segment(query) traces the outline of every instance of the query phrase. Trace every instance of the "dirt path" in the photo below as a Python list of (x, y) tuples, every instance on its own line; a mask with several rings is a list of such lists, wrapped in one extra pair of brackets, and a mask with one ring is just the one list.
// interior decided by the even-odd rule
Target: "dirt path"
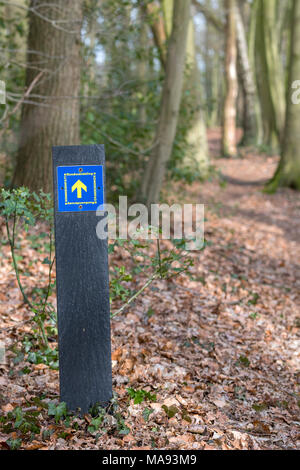
[[(192, 279), (185, 275), (171, 282), (158, 281), (123, 315), (113, 320), (112, 329), (114, 390), (118, 395), (120, 409), (129, 432), (122, 436), (112, 432), (104, 432), (97, 440), (81, 428), (64, 438), (56, 430), (47, 443), (40, 437), (36, 438), (37, 446), (51, 448), (112, 448), (253, 449), (300, 449), (300, 360), (300, 266), (300, 195), (290, 190), (281, 190), (275, 195), (263, 195), (261, 181), (271, 177), (278, 158), (244, 154), (243, 159), (232, 160), (216, 159), (214, 165), (225, 176), (226, 182), (219, 184), (217, 179), (201, 184), (185, 185), (175, 184), (172, 200), (180, 194), (180, 201), (206, 203), (206, 238), (209, 244), (204, 251), (193, 253), (194, 266), (191, 270)], [(17, 405), (24, 405), (31, 397), (45, 392), (52, 397), (58, 397), (58, 373), (46, 367), (33, 366), (31, 374), (19, 375), (15, 372), (21, 366), (14, 366), (14, 374), (0, 378), (0, 385), (6, 385), (1, 404), (4, 412)], [(8, 270), (8, 247), (4, 247), (1, 271), (3, 276), (2, 311), (2, 323), (7, 327), (15, 324), (14, 338), (5, 336), (5, 340), (10, 344), (25, 330), (17, 325), (27, 314), (14, 283), (12, 272)], [(156, 394), (156, 403), (146, 400), (137, 405), (128, 400), (127, 387), (146, 390)], [(120, 249), (111, 259), (111, 263), (131, 265)], [(210, 143), (213, 153), (218, 154), (218, 133), (211, 135)]]
[[(173, 283), (157, 283), (157, 291), (147, 293), (132, 312), (123, 320), (116, 321), (113, 328), (117, 348), (115, 368), (117, 382), (127, 380), (137, 388), (151, 384), (158, 393), (160, 404), (173, 405), (193, 418), (190, 425), (178, 414), (168, 420), (164, 417), (159, 404), (152, 417), (151, 426), (161, 418), (158, 442), (160, 446), (190, 448), (210, 448), (275, 449), (300, 447), (300, 360), (300, 218), (300, 195), (292, 191), (282, 189), (275, 195), (264, 195), (262, 182), (271, 177), (279, 158), (245, 154), (242, 160), (215, 159), (214, 163), (229, 182), (220, 185), (216, 179), (201, 186), (197, 183), (190, 186), (177, 185), (174, 191), (174, 202), (181, 194), (181, 201), (206, 203), (206, 238), (210, 245), (203, 252), (194, 254), (193, 280), (183, 277)], [(137, 433), (144, 444), (149, 442), (139, 424), (138, 411), (133, 434)], [(145, 325), (145, 313), (150, 306), (156, 312)]]

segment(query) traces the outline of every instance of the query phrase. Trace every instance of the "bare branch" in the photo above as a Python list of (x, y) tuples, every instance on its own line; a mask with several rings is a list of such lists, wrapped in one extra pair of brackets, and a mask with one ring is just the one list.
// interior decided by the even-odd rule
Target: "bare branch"
[(0, 122), (2, 122), (6, 119), (6, 123), (3, 128), (1, 132), (1, 135), (7, 127), (8, 125), (8, 119), (9, 117), (17, 112), (21, 105), (24, 101), (30, 94), (32, 90), (37, 83), (40, 79), (43, 74), (43, 71), (36, 76), (28, 88), (25, 92), (22, 97), (17, 103), (16, 105), (11, 112), (8, 112), (8, 108), (6, 107), (4, 114), (1, 119)]
[[(9, 0), (0, 0), (0, 4), (5, 5), (13, 6), (34, 14), (40, 18), (41, 19), (49, 23), (55, 28), (61, 31), (71, 34), (77, 34), (78, 30), (69, 30), (62, 27), (57, 24), (59, 23), (64, 23), (69, 24), (72, 22), (68, 19), (64, 20), (54, 20), (40, 13), (37, 9), (37, 8), (32, 7), (28, 7), (24, 5), (17, 3), (12, 2)], [(40, 7), (45, 6), (51, 6), (51, 7), (55, 6), (50, 3), (44, 3), (46, 4), (41, 4)], [(77, 23), (77, 21), (73, 21), (72, 23)]]
[(198, 12), (202, 13), (205, 17), (207, 21), (211, 23), (219, 32), (224, 33), (225, 27), (225, 25), (222, 19), (217, 16), (212, 9), (201, 3), (196, 0), (193, 0), (193, 4), (196, 8)]

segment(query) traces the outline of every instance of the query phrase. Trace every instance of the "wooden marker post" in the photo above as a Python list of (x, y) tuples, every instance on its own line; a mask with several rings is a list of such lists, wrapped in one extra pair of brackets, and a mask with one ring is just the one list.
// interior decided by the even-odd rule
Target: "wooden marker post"
[(55, 216), (56, 269), (57, 277), (57, 300), (59, 347), (60, 393), (61, 401), (65, 402), (70, 410), (80, 409), (81, 413), (87, 413), (90, 407), (97, 403), (106, 405), (112, 396), (109, 289), (107, 240), (99, 240), (96, 233), (96, 226), (100, 219), (96, 215), (97, 207), (104, 203), (105, 185), (105, 160), (104, 145), (90, 145), (88, 146), (65, 146), (53, 147), (53, 169)]

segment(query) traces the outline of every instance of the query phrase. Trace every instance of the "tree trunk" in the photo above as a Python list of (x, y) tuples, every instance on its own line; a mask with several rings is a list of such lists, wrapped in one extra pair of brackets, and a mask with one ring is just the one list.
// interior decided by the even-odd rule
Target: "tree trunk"
[(279, 41), (280, 31), (278, 19), (277, 2), (268, 0), (256, 0), (258, 5), (257, 10), (256, 49), (256, 58), (257, 80), (261, 105), (264, 135), (264, 144), (276, 151), (283, 138), (285, 112), (285, 103), (284, 76), (280, 54)]
[(61, 145), (78, 144), (80, 139), (79, 132), (80, 55), (80, 35), (82, 20), (81, 0), (53, 0), (49, 3), (39, 0), (31, 0), (29, 15), (28, 57), (28, 67), (26, 73), (26, 89), (35, 79), (42, 70), (42, 75), (35, 87), (30, 99), (34, 103), (23, 103), (19, 147), (15, 172), (13, 180), (13, 185), (24, 185), (33, 190), (42, 189), (50, 193), (52, 186), (52, 176), (51, 149), (52, 145)]
[[(137, 73), (139, 80), (141, 84), (140, 93), (142, 93), (142, 97), (147, 96), (147, 83), (146, 85), (147, 77), (147, 62), (145, 56), (145, 52), (147, 49), (147, 26), (145, 22), (140, 10), (140, 25), (141, 23), (140, 30), (140, 56), (138, 59), (137, 69)], [(141, 126), (145, 126), (147, 122), (147, 108), (145, 103), (141, 100), (139, 107), (139, 121)]]
[(244, 23), (239, 5), (236, 5), (235, 11), (236, 17), (237, 46), (238, 48), (238, 58), (240, 75), (240, 79), (244, 102), (243, 109), (243, 125), (244, 135), (241, 143), (245, 145), (257, 144), (257, 134), (258, 129), (255, 105), (256, 101), (256, 88), (254, 78), (249, 60), (247, 38)]
[(261, 105), (259, 97), (259, 93), (256, 75), (256, 35), (258, 16), (258, 0), (253, 0), (252, 4), (250, 7), (250, 18), (248, 36), (248, 51), (250, 66), (253, 73), (254, 80), (254, 84), (256, 91), (256, 97), (255, 106), (257, 121), (257, 136), (256, 141), (258, 145), (261, 145), (263, 141), (263, 129), (262, 118)]
[(155, 140), (156, 144), (153, 150), (147, 165), (144, 179), (142, 185), (142, 196), (147, 202), (148, 207), (153, 203), (157, 203), (159, 200), (160, 191), (166, 171), (166, 165), (171, 155), (174, 140), (176, 131), (183, 84), (186, 50), (186, 45), (188, 29), (190, 17), (190, 0), (176, 0), (174, 4), (172, 33), (170, 37), (166, 65), (166, 72), (162, 96), (161, 110), (159, 120), (157, 127)]
[[(193, 14), (191, 14), (189, 25), (187, 39), (186, 61), (187, 69), (186, 78), (184, 82), (184, 92), (189, 91), (189, 99), (185, 105), (195, 109), (193, 116), (192, 124), (190, 128), (187, 132), (186, 140), (189, 147), (189, 151), (185, 153), (181, 166), (199, 174), (204, 178), (207, 174), (209, 166), (208, 149), (206, 128), (202, 106), (202, 88), (196, 58), (196, 43), (194, 22), (193, 18)], [(172, 20), (173, 0), (163, 0), (163, 7), (166, 31), (169, 38), (172, 30)], [(191, 13), (192, 13), (194, 8), (192, 6)]]
[(225, 98), (223, 116), (223, 126), (222, 147), (223, 155), (229, 157), (233, 157), (237, 155), (236, 136), (236, 108), (238, 92), (237, 65), (236, 29), (235, 12), (236, 4), (235, 0), (225, 0), (226, 18), (226, 37), (225, 60), (226, 97)]
[(189, 26), (187, 42), (187, 67), (188, 65), (187, 77), (185, 87), (189, 92), (189, 101), (194, 110), (191, 126), (187, 133), (186, 139), (191, 151), (185, 153), (182, 165), (183, 167), (187, 167), (194, 172), (200, 174), (203, 178), (207, 175), (209, 167), (208, 148), (206, 128), (202, 106), (202, 101), (203, 101), (201, 81), (196, 58), (196, 48), (195, 29), (193, 17), (191, 17)]
[(154, 1), (149, 3), (142, 3), (141, 7), (143, 12), (148, 18), (154, 41), (155, 45), (157, 49), (160, 61), (164, 70), (166, 66), (166, 32), (165, 27), (162, 16), (161, 16), (159, 7)]
[(288, 96), (286, 117), (285, 130), (283, 142), (283, 149), (280, 163), (272, 181), (268, 185), (269, 190), (274, 191), (279, 186), (285, 186), (300, 190), (300, 134), (299, 130), (300, 116), (300, 105), (293, 101), (294, 88), (292, 86), (295, 81), (299, 80), (300, 74), (300, 0), (293, 0), (292, 19), (291, 47), (289, 73), (288, 86)]
[(164, 18), (165, 29), (166, 31), (167, 37), (170, 37), (172, 30), (172, 18), (174, 6), (174, 0), (160, 0), (162, 1), (162, 5)]

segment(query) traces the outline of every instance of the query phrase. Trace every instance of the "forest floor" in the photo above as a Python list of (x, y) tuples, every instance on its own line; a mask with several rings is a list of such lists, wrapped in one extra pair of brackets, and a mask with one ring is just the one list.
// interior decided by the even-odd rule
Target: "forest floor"
[[(283, 188), (273, 195), (262, 193), (263, 182), (273, 174), (279, 158), (244, 151), (240, 158), (232, 160), (214, 158), (213, 163), (222, 176), (222, 181), (215, 178), (203, 184), (173, 184), (170, 200), (180, 193), (180, 202), (205, 203), (205, 235), (208, 245), (203, 251), (190, 253), (195, 264), (190, 270), (191, 277), (184, 274), (171, 280), (157, 280), (121, 315), (112, 320), (113, 387), (118, 396), (119, 418), (112, 416), (98, 432), (92, 430), (90, 414), (69, 422), (48, 416), (46, 403), (58, 399), (58, 372), (43, 364), (28, 365), (23, 360), (14, 361), (13, 344), (20, 344), (31, 327), (23, 322), (31, 316), (18, 290), (12, 269), (8, 245), (3, 244), (0, 262), (0, 285), (1, 339), (6, 343), (6, 363), (0, 364), (0, 407), (4, 425), (11, 419), (9, 414), (19, 406), (28, 418), (34, 411), (39, 429), (32, 437), (25, 429), (3, 427), (0, 437), (0, 447), (8, 449), (7, 439), (19, 439), (21, 449), (300, 449), (300, 268), (300, 194)], [(126, 265), (130, 270), (131, 258), (120, 249), (112, 255), (111, 263)], [(219, 149), (219, 131), (211, 131), (210, 136), (211, 153), (217, 157)], [(145, 391), (135, 395), (137, 403), (128, 394), (128, 388)], [(30, 257), (37, 256), (23, 239), (22, 245)], [(133, 287), (142, 286), (146, 279), (138, 278)], [(34, 282), (34, 274), (27, 282)], [(28, 373), (21, 373), (27, 365)], [(38, 263), (35, 269), (43, 269)]]

